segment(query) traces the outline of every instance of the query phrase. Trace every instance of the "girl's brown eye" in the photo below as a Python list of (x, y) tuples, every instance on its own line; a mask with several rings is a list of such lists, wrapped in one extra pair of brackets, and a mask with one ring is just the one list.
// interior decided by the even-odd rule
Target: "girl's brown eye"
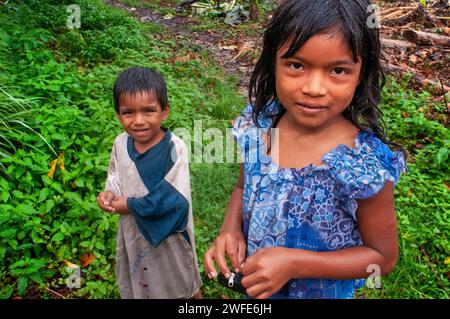
[(338, 75), (342, 75), (348, 73), (348, 71), (346, 69), (342, 68), (335, 68), (333, 71), (334, 74)]
[(303, 65), (302, 64), (297, 62), (294, 62), (290, 64), (290, 67), (293, 69), (297, 70), (303, 67)]

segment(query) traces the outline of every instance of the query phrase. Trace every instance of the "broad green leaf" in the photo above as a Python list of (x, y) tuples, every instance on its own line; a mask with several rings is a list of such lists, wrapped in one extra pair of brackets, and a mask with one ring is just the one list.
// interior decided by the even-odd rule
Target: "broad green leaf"
[(46, 211), (47, 213), (51, 211), (51, 210), (55, 205), (55, 204), (54, 200), (47, 200), (46, 203)]
[(41, 274), (38, 272), (35, 273), (30, 275), (29, 274), (29, 278), (35, 282), (40, 284), (41, 283), (43, 282)]
[(450, 150), (444, 147), (442, 148), (440, 148), (437, 154), (437, 162), (440, 164), (445, 163), (448, 159), (449, 151)]
[(8, 299), (12, 296), (13, 292), (13, 286), (11, 285), (7, 285), (1, 289), (0, 292), (0, 299)]
[(3, 202), (6, 203), (8, 201), (9, 197), (9, 193), (5, 191), (3, 192), (1, 193), (3, 194), (1, 194)]
[(0, 247), (0, 261), (2, 261), (5, 256), (6, 252), (6, 248), (4, 247)]
[(56, 242), (62, 241), (65, 237), (63, 233), (59, 232), (57, 233), (52, 237), (52, 241), (58, 241)]
[(9, 238), (14, 237), (14, 236), (16, 233), (16, 229), (9, 228), (11, 229), (6, 229), (0, 232), (0, 237), (5, 238)]
[(18, 248), (18, 244), (17, 240), (13, 239), (9, 240), (8, 242), (12, 249), (13, 248), (15, 250), (19, 249)]
[(84, 241), (79, 244), (81, 247), (86, 247), (90, 246), (91, 243), (88, 241)]
[(40, 191), (39, 195), (38, 202), (39, 203), (45, 200), (51, 193), (50, 189), (48, 188), (44, 188)]
[(16, 209), (17, 213), (21, 213), (26, 215), (30, 215), (34, 214), (36, 210), (31, 206), (26, 204), (19, 204)]
[(104, 250), (105, 248), (106, 247), (102, 244), (104, 243), (98, 242), (96, 242), (95, 245), (96, 248), (100, 250)]
[(28, 285), (28, 278), (26, 277), (23, 277), (19, 278), (17, 287), (18, 291), (18, 294), (22, 296), (23, 295), (25, 294), (26, 289)]

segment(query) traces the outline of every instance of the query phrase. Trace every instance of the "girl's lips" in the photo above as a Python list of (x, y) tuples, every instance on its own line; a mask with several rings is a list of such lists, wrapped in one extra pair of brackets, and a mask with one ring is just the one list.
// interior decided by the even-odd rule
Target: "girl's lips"
[(297, 104), (297, 107), (304, 113), (313, 115), (316, 114), (326, 111), (328, 108), (325, 106), (314, 106), (302, 104)]

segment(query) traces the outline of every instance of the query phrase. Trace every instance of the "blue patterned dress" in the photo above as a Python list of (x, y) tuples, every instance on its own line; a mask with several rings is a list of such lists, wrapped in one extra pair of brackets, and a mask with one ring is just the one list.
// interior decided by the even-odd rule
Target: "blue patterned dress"
[[(403, 154), (399, 151), (394, 152), (371, 132), (359, 131), (354, 148), (341, 144), (322, 157), (323, 165), (317, 166), (311, 164), (300, 169), (279, 167), (267, 153), (267, 146), (263, 136), (269, 131), (281, 105), (275, 102), (268, 107), (259, 117), (260, 130), (253, 123), (250, 105), (234, 121), (233, 132), (242, 153), (244, 165), (243, 230), (247, 243), (247, 256), (251, 255), (261, 248), (272, 247), (280, 247), (298, 248), (313, 251), (333, 251), (363, 244), (358, 228), (356, 213), (358, 199), (368, 198), (378, 193), (383, 187), (385, 181), (397, 182), (401, 171), (407, 170)], [(314, 279), (292, 279), (272, 298), (353, 298), (355, 289), (364, 285), (364, 279), (350, 280)]]

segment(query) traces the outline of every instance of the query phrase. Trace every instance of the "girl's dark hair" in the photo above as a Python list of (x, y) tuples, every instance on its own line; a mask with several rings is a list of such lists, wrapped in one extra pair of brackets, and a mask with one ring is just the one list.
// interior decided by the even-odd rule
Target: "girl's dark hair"
[(168, 104), (167, 92), (165, 80), (160, 73), (150, 69), (142, 67), (132, 67), (120, 73), (115, 82), (113, 94), (114, 100), (114, 105), (116, 113), (119, 113), (119, 103), (120, 97), (124, 94), (134, 95), (140, 92), (146, 92), (152, 94), (154, 94), (163, 111)]
[[(379, 35), (378, 29), (374, 26), (370, 27), (371, 19), (370, 0), (285, 0), (279, 5), (267, 27), (263, 39), (263, 47), (261, 55), (255, 67), (250, 80), (249, 99), (253, 109), (253, 120), (259, 128), (258, 117), (272, 101), (277, 100), (275, 82), (275, 65), (277, 52), (287, 40), (293, 39), (289, 49), (282, 57), (287, 58), (292, 56), (314, 35), (340, 32), (349, 44), (355, 63), (360, 57), (362, 61), (361, 74), (361, 81), (348, 108), (343, 112), (344, 116), (358, 128), (364, 130), (369, 129), (384, 142), (390, 144), (385, 137), (379, 106), (381, 91), (385, 83), (385, 79), (380, 62), (381, 58)], [(286, 111), (281, 106), (280, 115)]]

